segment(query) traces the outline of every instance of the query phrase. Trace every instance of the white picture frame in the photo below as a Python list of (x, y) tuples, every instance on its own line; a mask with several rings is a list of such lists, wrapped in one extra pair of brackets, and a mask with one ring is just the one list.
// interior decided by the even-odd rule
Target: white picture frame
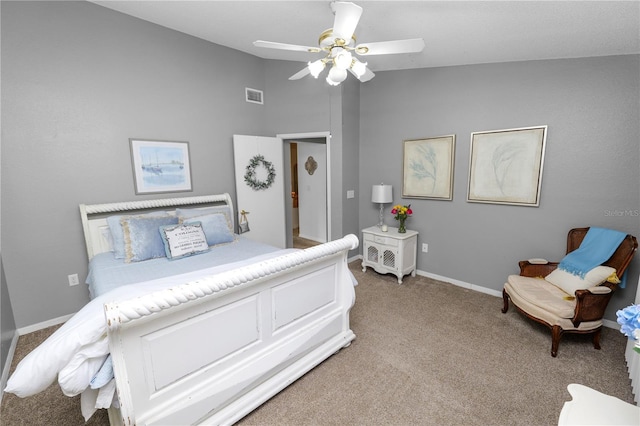
[(191, 174), (188, 142), (135, 139), (130, 139), (130, 145), (135, 191), (137, 195), (155, 193), (192, 192)]

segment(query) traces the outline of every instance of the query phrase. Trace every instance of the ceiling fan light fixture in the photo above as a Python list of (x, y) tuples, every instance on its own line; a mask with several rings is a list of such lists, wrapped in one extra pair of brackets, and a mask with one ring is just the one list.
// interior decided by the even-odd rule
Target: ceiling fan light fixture
[(341, 69), (333, 65), (328, 74), (326, 79), (327, 83), (333, 86), (337, 86), (347, 78), (347, 73), (346, 69)]
[(319, 74), (324, 70), (325, 66), (325, 62), (321, 59), (320, 59), (313, 62), (308, 61), (308, 68), (310, 73), (314, 78), (318, 78)]
[(347, 69), (351, 66), (353, 59), (352, 54), (348, 51), (343, 49), (339, 54), (335, 56), (334, 60), (335, 66), (339, 67), (338, 68), (346, 70)]
[(352, 74), (362, 83), (369, 81), (376, 76), (368, 67), (366, 62), (360, 62), (356, 56), (367, 55), (380, 55), (422, 52), (425, 46), (424, 40), (420, 38), (377, 42), (370, 42), (362, 44), (356, 44), (355, 31), (363, 11), (362, 7), (348, 1), (340, 0), (331, 0), (331, 9), (334, 15), (333, 27), (322, 32), (318, 40), (318, 47), (314, 47), (258, 40), (254, 42), (255, 46), (275, 49), (317, 53), (324, 53), (324, 58), (311, 62), (310, 60), (305, 67), (292, 76), (288, 80), (298, 80), (310, 74), (316, 79), (329, 64), (330, 69), (326, 78), (328, 84), (335, 86), (346, 80), (348, 72)]

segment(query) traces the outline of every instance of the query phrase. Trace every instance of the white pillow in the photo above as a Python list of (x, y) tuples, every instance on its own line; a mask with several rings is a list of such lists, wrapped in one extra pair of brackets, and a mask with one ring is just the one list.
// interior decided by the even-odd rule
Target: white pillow
[(608, 277), (616, 271), (615, 268), (604, 266), (597, 266), (585, 274), (584, 279), (558, 268), (545, 277), (545, 280), (555, 285), (570, 295), (574, 295), (576, 290), (597, 286), (606, 281)]
[(87, 385), (100, 369), (107, 357), (104, 353), (109, 351), (107, 335), (105, 335), (99, 341), (85, 345), (75, 354), (67, 365), (61, 369), (58, 375), (58, 383), (62, 391), (66, 396), (71, 397), (78, 395), (86, 389)]

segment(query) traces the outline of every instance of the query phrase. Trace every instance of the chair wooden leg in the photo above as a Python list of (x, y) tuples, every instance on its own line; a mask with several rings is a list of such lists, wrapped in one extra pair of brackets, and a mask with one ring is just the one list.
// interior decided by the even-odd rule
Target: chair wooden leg
[(509, 297), (506, 291), (503, 289), (502, 293), (503, 297), (503, 307), (501, 311), (502, 313), (506, 313), (508, 311), (509, 303)]
[(593, 344), (595, 349), (600, 350), (601, 348), (600, 344), (601, 328), (598, 328), (593, 334)]
[(552, 344), (551, 353), (552, 357), (556, 357), (557, 355), (560, 339), (562, 333), (562, 329), (559, 325), (554, 325), (552, 328)]

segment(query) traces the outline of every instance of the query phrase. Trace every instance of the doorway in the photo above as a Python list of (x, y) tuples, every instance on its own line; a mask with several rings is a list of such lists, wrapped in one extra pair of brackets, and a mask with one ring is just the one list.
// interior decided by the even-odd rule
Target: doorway
[(287, 241), (287, 247), (306, 248), (329, 241), (330, 232), (330, 181), (329, 132), (318, 133), (289, 135), (278, 135), (284, 142), (285, 169), (290, 172), (285, 174), (285, 202)]

